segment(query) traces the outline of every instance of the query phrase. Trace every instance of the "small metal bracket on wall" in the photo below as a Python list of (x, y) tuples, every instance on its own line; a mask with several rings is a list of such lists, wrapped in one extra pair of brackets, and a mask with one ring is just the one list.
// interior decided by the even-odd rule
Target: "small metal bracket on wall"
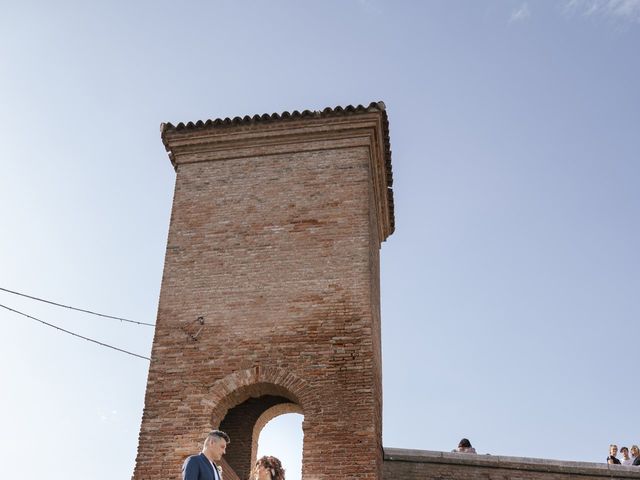
[(189, 341), (195, 342), (200, 334), (204, 326), (205, 321), (203, 316), (198, 316), (196, 320), (182, 327), (182, 329), (187, 335)]

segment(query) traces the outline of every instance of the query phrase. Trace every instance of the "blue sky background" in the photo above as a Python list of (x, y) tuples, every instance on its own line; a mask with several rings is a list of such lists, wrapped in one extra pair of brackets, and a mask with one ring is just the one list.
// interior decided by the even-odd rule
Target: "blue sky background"
[[(640, 444), (640, 423), (637, 418), (640, 309), (640, 0), (509, 1), (385, 1), (261, 2), (170, 1), (46, 2), (0, 0), (0, 213), (0, 286), (75, 306), (146, 322), (155, 321), (175, 176), (159, 136), (160, 123), (384, 101), (390, 116), (397, 232), (381, 247), (385, 446), (449, 451), (465, 435), (481, 453), (603, 462), (610, 442)], [(0, 462), (7, 477), (26, 477), (114, 479), (132, 476), (149, 362), (85, 342), (0, 308)], [(154, 329), (61, 310), (0, 292), (0, 303), (78, 333), (148, 357)], [(292, 480), (300, 468), (291, 452), (300, 446), (299, 415), (274, 421), (261, 440), (261, 451), (281, 456)]]

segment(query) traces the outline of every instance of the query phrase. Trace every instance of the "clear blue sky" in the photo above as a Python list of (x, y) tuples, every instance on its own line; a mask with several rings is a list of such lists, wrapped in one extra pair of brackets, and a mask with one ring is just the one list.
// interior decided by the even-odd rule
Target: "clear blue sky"
[[(390, 121), (397, 231), (381, 248), (384, 380), (384, 446), (450, 451), (466, 435), (482, 453), (603, 462), (609, 443), (640, 443), (640, 425), (637, 419), (640, 305), (640, 0), (510, 1), (409, 1), (351, 0), (312, 2), (163, 1), (45, 2), (0, 0), (0, 214), (0, 286), (72, 305), (146, 322), (155, 321), (175, 175), (159, 138), (159, 123), (385, 101)], [(0, 309), (0, 426), (0, 463), (7, 478), (96, 479), (129, 478), (133, 469), (149, 362), (86, 342)], [(153, 330), (49, 307), (0, 292), (0, 302), (72, 331), (149, 356)], [(285, 457), (280, 448), (295, 441), (264, 439), (262, 449)], [(278, 434), (296, 437), (295, 421)], [(287, 455), (285, 464), (294, 480), (296, 467)]]

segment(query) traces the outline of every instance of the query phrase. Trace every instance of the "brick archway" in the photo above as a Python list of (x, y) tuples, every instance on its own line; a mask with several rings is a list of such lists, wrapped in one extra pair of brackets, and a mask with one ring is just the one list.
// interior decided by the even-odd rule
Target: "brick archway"
[(313, 390), (302, 380), (289, 371), (274, 367), (255, 367), (235, 372), (214, 383), (209, 389), (211, 393), (203, 401), (203, 406), (210, 409), (211, 427), (223, 429), (231, 436), (232, 446), (225, 457), (228, 464), (241, 480), (247, 479), (256, 457), (259, 433), (268, 421), (281, 414), (294, 412), (303, 414), (313, 401)]

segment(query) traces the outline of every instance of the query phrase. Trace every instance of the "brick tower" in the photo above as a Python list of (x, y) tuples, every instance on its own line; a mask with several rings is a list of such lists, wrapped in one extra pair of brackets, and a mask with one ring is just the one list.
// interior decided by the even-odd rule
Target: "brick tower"
[(303, 413), (303, 480), (382, 479), (383, 456), (381, 440), (382, 414), (379, 273), (379, 248), (394, 228), (388, 124), (383, 102), (365, 106), (329, 109), (318, 112), (298, 112), (162, 126), (162, 138), (177, 173), (165, 264), (134, 478), (140, 480), (180, 478), (180, 466), (187, 455), (199, 452), (206, 433), (215, 427), (229, 432), (232, 442), (225, 457), (225, 480), (248, 478), (261, 428), (271, 419), (285, 412)]

